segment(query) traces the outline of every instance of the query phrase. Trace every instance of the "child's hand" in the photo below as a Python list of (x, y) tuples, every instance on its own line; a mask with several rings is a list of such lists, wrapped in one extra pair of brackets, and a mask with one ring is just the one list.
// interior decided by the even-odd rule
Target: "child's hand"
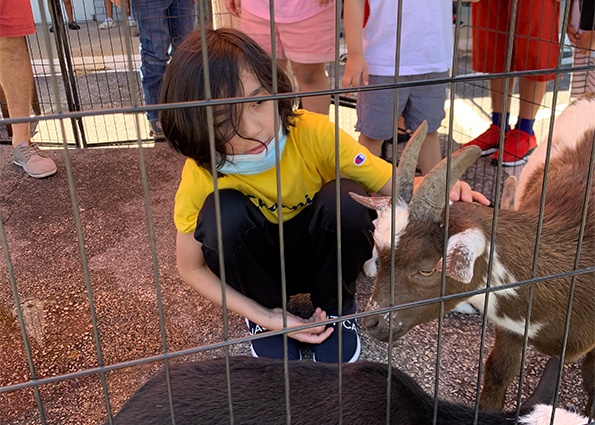
[(580, 34), (579, 33), (578, 29), (573, 26), (569, 24), (567, 28), (567, 33), (569, 40), (572, 45), (576, 45)]
[(450, 192), (450, 197), (449, 195), (451, 201), (459, 201), (471, 203), (472, 202), (477, 202), (485, 206), (489, 206), (490, 202), (484, 195), (478, 192), (471, 190), (471, 187), (465, 182), (461, 181), (457, 181)]
[(363, 55), (352, 53), (349, 52), (342, 79), (342, 87), (346, 88), (351, 87), (367, 86), (369, 82), (368, 76), (367, 63)]
[[(301, 342), (313, 344), (319, 344), (328, 338), (333, 331), (332, 327), (325, 329), (326, 325), (321, 325), (316, 327), (310, 328), (304, 330), (288, 333), (288, 336)], [(304, 319), (287, 312), (287, 328), (299, 326), (306, 324), (319, 322), (327, 319), (326, 313), (319, 308), (317, 308), (313, 315), (308, 319)], [(274, 314), (278, 316), (282, 324), (282, 309), (276, 308), (272, 310)], [(281, 329), (282, 325), (278, 328)]]
[(590, 50), (595, 50), (595, 31), (580, 31), (576, 38), (576, 47), (582, 54), (587, 56), (590, 54)]
[(231, 15), (236, 17), (239, 18), (241, 14), (241, 0), (225, 0), (225, 4), (227, 9)]

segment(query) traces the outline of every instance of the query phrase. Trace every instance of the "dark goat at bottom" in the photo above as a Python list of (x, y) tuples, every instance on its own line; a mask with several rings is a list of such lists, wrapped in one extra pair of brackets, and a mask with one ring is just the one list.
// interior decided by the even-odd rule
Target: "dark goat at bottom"
[[(234, 424), (287, 424), (285, 390), (285, 374), (283, 361), (245, 357), (229, 358)], [(170, 365), (170, 377), (176, 424), (182, 425), (230, 423), (229, 401), (225, 358), (175, 364)], [(291, 424), (339, 424), (339, 366), (305, 361), (289, 362), (289, 376)], [(358, 362), (342, 365), (342, 423), (348, 425), (369, 425), (386, 423), (387, 403), (387, 365), (373, 362)], [(135, 393), (114, 418), (114, 424), (156, 424), (163, 425), (172, 423), (165, 370), (161, 370)], [(390, 424), (421, 425), (433, 423), (434, 400), (410, 377), (396, 368), (392, 368), (390, 407)], [(521, 408), (521, 417), (531, 412), (537, 403), (552, 404), (559, 360), (552, 357), (533, 396)], [(465, 425), (474, 423), (475, 411), (470, 407), (441, 400), (438, 405), (437, 424)], [(514, 413), (480, 411), (477, 424), (514, 424)], [(563, 424), (557, 420), (554, 424)]]

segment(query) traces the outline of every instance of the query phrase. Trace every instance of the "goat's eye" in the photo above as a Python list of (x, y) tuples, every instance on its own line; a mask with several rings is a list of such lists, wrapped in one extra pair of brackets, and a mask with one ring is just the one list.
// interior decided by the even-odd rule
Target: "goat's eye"
[(436, 270), (434, 267), (433, 269), (429, 270), (420, 270), (419, 273), (420, 274), (425, 277), (428, 277), (434, 274)]

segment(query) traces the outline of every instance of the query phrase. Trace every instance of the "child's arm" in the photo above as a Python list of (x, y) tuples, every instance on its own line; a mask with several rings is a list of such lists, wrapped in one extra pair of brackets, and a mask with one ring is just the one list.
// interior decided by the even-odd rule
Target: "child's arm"
[[(465, 182), (459, 180), (453, 187), (450, 193), (450, 201), (477, 202), (488, 207), (490, 205), (490, 201), (482, 194), (480, 192), (472, 191), (470, 186)], [(390, 178), (384, 186), (378, 191), (381, 195), (388, 196), (392, 196), (392, 178)], [(415, 177), (414, 182), (414, 192), (423, 180), (424, 177)]]
[(344, 16), (344, 29), (348, 54), (342, 81), (342, 87), (354, 87), (362, 85), (368, 85), (368, 77), (367, 64), (364, 55), (362, 39), (362, 34), (364, 18), (364, 8), (365, 0), (345, 0), (343, 12)]
[[(195, 240), (193, 234), (177, 233), (177, 239), (176, 254), (178, 270), (182, 279), (199, 293), (211, 301), (222, 305), (221, 281), (207, 266), (202, 253), (201, 244)], [(281, 309), (270, 309), (266, 308), (227, 285), (226, 290), (226, 304), (229, 310), (241, 315), (269, 330), (278, 330), (283, 329), (283, 317)], [(297, 340), (308, 343), (319, 343), (325, 340), (332, 332), (332, 327), (326, 330), (324, 325), (297, 332), (293, 332), (287, 335)], [(310, 319), (303, 319), (289, 313), (287, 315), (287, 327), (292, 327), (323, 320), (326, 320), (326, 314), (318, 309)]]

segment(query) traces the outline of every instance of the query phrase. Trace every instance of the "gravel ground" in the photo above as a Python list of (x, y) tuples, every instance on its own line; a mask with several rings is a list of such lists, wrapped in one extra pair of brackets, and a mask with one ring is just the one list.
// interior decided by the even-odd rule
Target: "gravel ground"
[[(183, 160), (164, 145), (145, 150), (156, 256), (154, 263), (137, 149), (104, 149), (70, 151), (81, 229), (76, 228), (62, 150), (48, 153), (59, 163), (60, 171), (54, 178), (38, 181), (25, 177), (18, 168), (7, 163), (0, 167), (0, 216), (8, 251), (3, 248), (0, 272), (0, 389), (30, 380), (32, 374), (39, 379), (81, 372), (102, 364), (111, 365), (161, 354), (163, 346), (158, 304), (162, 305), (167, 351), (172, 352), (202, 348), (175, 360), (194, 360), (224, 355), (225, 349), (208, 347), (222, 341), (224, 336), (222, 311), (193, 292), (179, 279), (175, 266), (175, 231), (171, 218), (173, 199)], [(438, 392), (442, 398), (473, 406), (476, 397), (481, 321), (480, 315), (451, 314), (446, 315), (443, 329)], [(89, 374), (43, 384), (37, 389), (47, 424), (101, 424), (108, 416), (101, 375)], [(393, 364), (411, 375), (430, 393), (434, 392), (438, 328), (436, 322), (418, 327), (397, 342), (391, 351)], [(163, 365), (155, 362), (110, 371), (104, 375), (112, 413), (116, 412), (133, 392)], [(0, 393), (0, 424), (37, 424), (42, 422), (34, 389), (27, 388)], [(559, 405), (583, 410), (586, 399), (580, 388), (581, 380), (578, 365), (566, 365)], [(15, 317), (7, 254), (26, 318), (33, 365), (27, 363), (19, 324)], [(389, 354), (387, 344), (372, 340), (362, 331), (362, 359), (386, 362)], [(529, 350), (523, 397), (530, 393), (539, 377), (546, 359)], [(230, 314), (228, 318), (228, 338), (245, 338), (246, 332), (242, 317)], [(358, 309), (363, 312), (373, 282), (362, 275), (358, 283)], [(87, 283), (92, 290), (101, 357), (99, 362)], [(249, 355), (248, 343), (231, 345), (230, 355)], [(0, 158), (10, 158), (9, 147), (0, 145)], [(492, 345), (493, 330), (488, 327), (486, 350)], [(507, 404), (511, 409), (516, 401), (511, 387)], [(297, 308), (307, 308), (307, 299), (296, 299)], [(84, 237), (83, 255), (77, 237), (78, 229)]]

